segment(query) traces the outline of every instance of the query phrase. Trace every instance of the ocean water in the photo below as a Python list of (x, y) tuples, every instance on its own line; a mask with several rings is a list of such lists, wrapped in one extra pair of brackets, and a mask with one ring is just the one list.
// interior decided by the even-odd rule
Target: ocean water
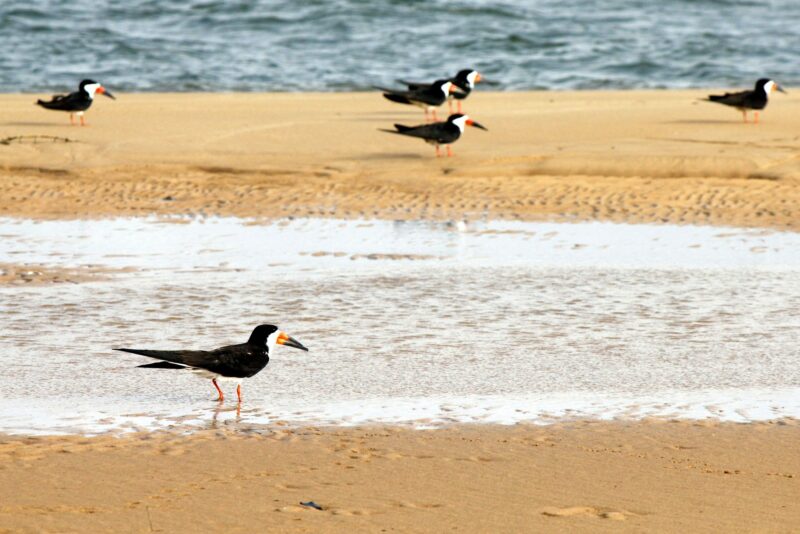
[(96, 78), (115, 91), (346, 91), (370, 89), (373, 84), (388, 84), (399, 77), (429, 80), (469, 67), (482, 71), (494, 90), (750, 86), (758, 77), (772, 77), (787, 86), (800, 83), (796, 60), (800, 55), (800, 2), (789, 0), (617, 0), (586, 2), (579, 0), (404, 0), (322, 0), (298, 2), (289, 0), (130, 0), (123, 2), (88, 0), (5, 0), (0, 3), (0, 37), (4, 52), (0, 57), (0, 92), (38, 92), (70, 89), (83, 77)]
[[(577, 418), (647, 417), (712, 418), (742, 422), (800, 416), (800, 233), (663, 225), (521, 223), (499, 221), (454, 225), (442, 223), (297, 219), (267, 224), (225, 217), (221, 219), (117, 219), (101, 221), (35, 221), (0, 218), (0, 263), (46, 263), (51, 266), (101, 265), (126, 269), (105, 282), (0, 286), (0, 352), (4, 370), (0, 412), (0, 433), (90, 433), (159, 429), (187, 430), (218, 426), (400, 424), (428, 427), (457, 423), (549, 423)], [(110, 350), (114, 347), (205, 349), (245, 341), (255, 324), (275, 322), (311, 349), (308, 353), (279, 346), (266, 369), (244, 383), (245, 404), (237, 412), (233, 385), (222, 383), (230, 398), (219, 406), (210, 382), (187, 372), (136, 369), (148, 359)]]

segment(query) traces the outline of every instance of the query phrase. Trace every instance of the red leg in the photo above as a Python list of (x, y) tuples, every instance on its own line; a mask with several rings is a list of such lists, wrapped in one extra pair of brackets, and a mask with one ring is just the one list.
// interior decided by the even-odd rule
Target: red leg
[(242, 400), (241, 388), (241, 384), (238, 384), (237, 387), (237, 393), (238, 403), (241, 404)]
[(436, 152), (436, 156), (437, 158), (440, 157), (440, 149), (439, 145), (436, 145), (435, 148)]
[(452, 100), (448, 99), (448, 106), (449, 114), (451, 114), (453, 113)]
[(75, 125), (74, 116), (71, 112), (69, 116), (70, 118), (70, 124), (74, 126)]
[(438, 120), (436, 109), (433, 109), (432, 115), (433, 113), (433, 118), (434, 122), (437, 122)]
[(222, 390), (220, 388), (217, 382), (216, 378), (215, 377), (212, 381), (213, 385), (214, 385), (218, 392), (219, 396), (217, 400), (220, 402), (224, 401), (224, 394)]
[(85, 119), (83, 115), (81, 115), (80, 118), (80, 122), (81, 126), (85, 126)]
[(460, 114), (464, 113), (462, 111), (462, 104), (460, 99), (458, 102), (458, 113)]
[(757, 111), (754, 112), (755, 116), (754, 123), (757, 124), (758, 124), (759, 120), (759, 112)]
[(447, 155), (448, 157), (452, 157), (453, 153), (452, 152), (451, 145), (447, 145)]

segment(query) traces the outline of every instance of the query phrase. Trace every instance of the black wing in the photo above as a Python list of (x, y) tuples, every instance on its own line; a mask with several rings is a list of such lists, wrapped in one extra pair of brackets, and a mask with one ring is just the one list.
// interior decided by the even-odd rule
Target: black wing
[[(430, 91), (433, 84), (402, 80), (398, 79), (397, 82), (407, 86), (409, 91)], [(468, 86), (462, 87), (456, 83), (455, 79), (449, 80), (453, 82), (457, 90), (449, 95), (458, 100), (463, 100), (470, 94), (471, 90)]]
[(214, 360), (213, 353), (208, 351), (162, 350), (133, 349), (129, 348), (118, 348), (113, 350), (115, 350), (144, 356), (191, 367), (200, 367), (205, 368), (205, 365), (213, 363)]
[(754, 93), (753, 91), (740, 91), (742, 92), (726, 93), (722, 95), (709, 95), (707, 100), (734, 107), (752, 107), (752, 104)]
[(399, 124), (395, 124), (396, 131), (388, 130), (381, 130), (386, 132), (415, 137), (443, 144), (448, 144), (457, 140), (460, 136), (460, 129), (445, 122), (443, 122), (411, 127)]
[(84, 111), (90, 107), (92, 100), (84, 95), (80, 92), (75, 92), (65, 95), (54, 95), (50, 101), (37, 100), (37, 104), (47, 109), (56, 110), (77, 112), (78, 111)]
[(408, 97), (406, 93), (391, 91), (393, 92), (384, 92), (383, 95), (385, 98), (391, 101), (404, 104), (413, 104), (413, 100)]
[(463, 88), (456, 86), (458, 90), (454, 92), (449, 95), (458, 100), (463, 100), (467, 98), (471, 93), (471, 89), (467, 88)]
[(403, 85), (407, 86), (409, 91), (413, 91), (429, 89), (432, 84), (419, 82), (414, 82), (398, 79), (397, 82)]
[(389, 90), (384, 92), (383, 96), (392, 101), (409, 104), (418, 102), (432, 106), (439, 106), (446, 100), (446, 96), (440, 91), (436, 90), (432, 87), (427, 88), (414, 91), (393, 91)]
[(169, 351), (120, 348), (116, 350), (144, 356), (193, 368), (203, 369), (223, 376), (243, 378), (253, 376), (266, 366), (269, 360), (266, 350), (262, 347), (257, 347), (247, 344), (224, 347), (211, 351), (187, 351), (183, 350)]

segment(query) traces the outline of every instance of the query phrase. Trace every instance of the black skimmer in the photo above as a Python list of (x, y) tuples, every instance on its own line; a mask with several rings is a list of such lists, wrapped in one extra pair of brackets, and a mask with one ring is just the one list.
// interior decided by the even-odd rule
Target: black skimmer
[(95, 94), (103, 94), (110, 98), (115, 99), (115, 97), (100, 84), (92, 80), (87, 79), (80, 82), (78, 91), (64, 95), (54, 95), (50, 101), (37, 100), (36, 104), (48, 109), (70, 112), (70, 121), (74, 126), (74, 115), (77, 114), (80, 118), (81, 127), (85, 125), (84, 117), (84, 113), (92, 105)]
[(415, 90), (399, 91), (378, 87), (377, 88), (384, 92), (383, 96), (391, 101), (404, 104), (415, 105), (423, 108), (427, 120), (429, 111), (433, 110), (433, 119), (437, 121), (436, 112), (436, 108), (442, 105), (447, 99), (450, 94), (458, 91), (450, 80), (437, 80), (431, 84)]
[(218, 401), (224, 401), (224, 394), (217, 382), (221, 379), (231, 379), (237, 382), (237, 399), (242, 402), (241, 385), (242, 379), (252, 377), (263, 369), (269, 363), (269, 356), (278, 344), (308, 351), (302, 344), (273, 325), (262, 324), (256, 327), (247, 342), (242, 344), (226, 346), (210, 351), (184, 350), (150, 350), (119, 348), (114, 350), (150, 357), (162, 361), (138, 366), (142, 368), (173, 369), (188, 369), (211, 379), (219, 394)]
[[(455, 77), (449, 79), (461, 92), (456, 91), (449, 94), (448, 99), (449, 112), (452, 113), (452, 100), (455, 99), (458, 105), (458, 113), (462, 113), (462, 100), (466, 99), (474, 88), (476, 83), (482, 81), (482, 77), (480, 73), (472, 69), (463, 69), (457, 73)], [(411, 82), (401, 80), (397, 81), (407, 86), (410, 91), (422, 89), (430, 86), (430, 84)]]
[(421, 125), (417, 126), (407, 126), (399, 124), (394, 125), (397, 130), (391, 130), (383, 129), (380, 131), (420, 138), (430, 144), (435, 145), (437, 157), (441, 155), (439, 148), (441, 144), (447, 145), (447, 155), (452, 157), (452, 153), (450, 145), (459, 139), (466, 126), (471, 126), (485, 130), (488, 130), (484, 126), (474, 121), (464, 114), (453, 114), (448, 117), (447, 121)]
[(718, 103), (737, 108), (743, 113), (743, 120), (747, 123), (747, 110), (754, 110), (755, 114), (755, 118), (754, 122), (758, 124), (759, 111), (765, 108), (768, 102), (768, 97), (771, 92), (775, 90), (785, 93), (787, 92), (774, 81), (766, 78), (762, 78), (757, 81), (753, 90), (730, 93), (726, 93), (722, 95), (709, 95), (707, 100)]

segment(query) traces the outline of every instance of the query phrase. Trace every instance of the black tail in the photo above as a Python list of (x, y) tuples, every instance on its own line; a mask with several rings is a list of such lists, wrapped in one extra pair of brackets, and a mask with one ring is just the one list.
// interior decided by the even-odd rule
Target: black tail
[(396, 134), (402, 134), (407, 131), (413, 129), (412, 127), (407, 126), (399, 124), (394, 125), (396, 129), (397, 130), (393, 130), (380, 128), (379, 131)]
[(405, 104), (411, 104), (411, 101), (405, 96), (392, 93), (383, 93), (383, 96), (387, 99), (394, 102)]
[(413, 91), (425, 88), (430, 85), (422, 83), (403, 80), (398, 78), (397, 82), (408, 87), (409, 90)]
[(185, 369), (186, 367), (184, 366), (164, 361), (154, 363), (141, 365), (137, 366), (137, 368), (145, 368), (166, 369)]

